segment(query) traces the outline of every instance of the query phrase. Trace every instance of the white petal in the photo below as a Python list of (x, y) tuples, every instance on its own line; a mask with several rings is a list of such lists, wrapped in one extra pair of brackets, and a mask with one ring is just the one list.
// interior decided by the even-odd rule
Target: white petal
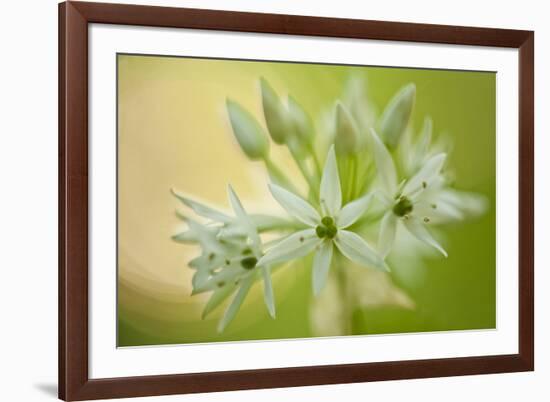
[(172, 238), (174, 241), (184, 243), (195, 243), (199, 242), (199, 237), (198, 235), (195, 231), (189, 230), (173, 235)]
[(307, 229), (295, 233), (289, 236), (268, 250), (266, 254), (258, 261), (257, 266), (271, 265), (288, 261), (294, 259), (300, 258), (310, 253), (322, 240), (316, 234), (314, 229)]
[(236, 220), (236, 222), (226, 225), (220, 229), (217, 235), (217, 238), (225, 241), (236, 240), (243, 242), (247, 235), (248, 235), (248, 231), (245, 225), (240, 224)]
[(449, 189), (438, 193), (439, 197), (438, 203), (442, 201), (446, 204), (453, 207), (458, 210), (463, 212), (468, 215), (477, 216), (485, 212), (488, 207), (488, 200), (483, 196), (478, 194)]
[(320, 204), (324, 211), (334, 218), (338, 213), (340, 211), (342, 200), (341, 188), (334, 146), (331, 146), (326, 159), (320, 186)]
[(345, 228), (352, 225), (354, 223), (365, 213), (369, 206), (372, 198), (372, 194), (368, 194), (345, 205), (338, 216), (337, 221), (337, 227), (341, 228)]
[(252, 241), (256, 250), (259, 250), (261, 246), (261, 242), (258, 234), (256, 229), (253, 224), (252, 221), (244, 209), (238, 197), (234, 191), (231, 185), (229, 185), (228, 190), (230, 202), (235, 213), (238, 218), (242, 223), (246, 231), (248, 236)]
[(264, 289), (264, 300), (267, 308), (271, 317), (275, 318), (276, 313), (275, 312), (275, 305), (273, 289), (272, 285), (270, 268), (267, 266), (262, 266), (261, 268), (263, 277)]
[(424, 161), (428, 154), (431, 143), (433, 123), (431, 117), (426, 117), (424, 123), (421, 134), (421, 136), (415, 148), (415, 162), (419, 164)]
[(232, 265), (234, 266), (225, 267), (218, 273), (212, 276), (204, 282), (196, 285), (193, 289), (193, 294), (197, 294), (218, 289), (226, 285), (230, 282), (234, 282), (242, 275), (244, 270), (240, 266)]
[(238, 291), (233, 300), (227, 309), (222, 319), (218, 325), (218, 332), (222, 332), (226, 327), (234, 318), (241, 306), (252, 285), (254, 281), (254, 275), (249, 275), (242, 283)]
[(448, 255), (441, 245), (433, 238), (420, 219), (411, 217), (411, 218), (404, 220), (403, 221), (406, 227), (413, 236), (430, 246), (434, 247), (446, 257), (449, 256)]
[(384, 259), (389, 253), (394, 243), (395, 239), (397, 224), (398, 219), (392, 211), (388, 211), (384, 216), (381, 222), (380, 235), (379, 233), (378, 249)]
[(207, 282), (210, 275), (209, 271), (202, 269), (198, 269), (195, 273), (192, 278), (192, 284), (193, 288), (199, 288), (203, 286)]
[(312, 280), (313, 288), (314, 295), (317, 295), (324, 286), (326, 282), (328, 275), (332, 259), (333, 251), (333, 241), (326, 241), (322, 243), (315, 254), (313, 262), (313, 276)]
[(217, 227), (207, 226), (201, 224), (191, 219), (186, 218), (186, 222), (188, 225), (190, 234), (185, 236), (182, 241), (187, 237), (188, 239), (195, 238), (200, 243), (202, 248), (209, 251), (209, 252), (220, 253), (224, 251), (217, 238), (217, 234), (219, 229)]
[(301, 198), (279, 186), (275, 184), (271, 183), (269, 187), (272, 194), (279, 204), (291, 215), (305, 224), (310, 226), (314, 226), (318, 225), (321, 219), (317, 211), (308, 203)]
[(381, 180), (382, 187), (388, 196), (393, 197), (397, 189), (397, 174), (393, 160), (389, 152), (376, 133), (373, 128), (371, 130), (371, 134), (373, 141), (373, 148), (376, 166), (377, 166), (378, 174)]
[(381, 270), (389, 270), (381, 257), (358, 235), (352, 232), (344, 230), (339, 230), (335, 240), (336, 245), (341, 253), (352, 261), (362, 265), (380, 269)]
[(236, 286), (233, 282), (233, 284), (228, 284), (225, 286), (214, 291), (210, 297), (206, 305), (205, 306), (201, 315), (202, 319), (206, 318), (208, 314), (209, 314), (213, 311), (220, 305), (234, 292)]
[(231, 185), (228, 185), (228, 189), (229, 199), (233, 209), (235, 213), (238, 218), (244, 218), (248, 219), (248, 216), (243, 206)]
[(456, 221), (464, 219), (464, 214), (455, 206), (446, 202), (441, 198), (435, 199), (437, 200), (432, 203), (426, 200), (422, 200), (415, 203), (413, 212), (411, 215), (418, 218), (423, 219), (426, 217), (435, 224), (439, 224), (451, 221)]
[(423, 187), (423, 184), (429, 185), (432, 180), (438, 176), (445, 161), (446, 157), (446, 153), (440, 153), (428, 159), (421, 169), (407, 182), (403, 190), (403, 195), (409, 195), (417, 191)]
[(431, 214), (425, 215), (431, 218), (432, 217), (438, 222), (442, 222), (442, 223), (450, 221), (456, 221), (461, 220), (465, 218), (464, 214), (455, 206), (444, 202), (438, 202), (435, 209), (432, 208)]
[(208, 252), (202, 254), (202, 255), (191, 260), (188, 264), (189, 267), (195, 269), (207, 272), (208, 273), (213, 270), (218, 268), (224, 264), (224, 259), (222, 254), (216, 254), (212, 253), (208, 254)]
[(386, 193), (378, 190), (377, 189), (374, 193), (374, 197), (386, 208), (390, 208), (395, 202), (394, 198), (389, 197)]
[(191, 208), (195, 213), (206, 218), (213, 219), (211, 220), (227, 223), (225, 222), (229, 222), (233, 219), (227, 215), (208, 206), (196, 201), (190, 199), (173, 189), (171, 189), (172, 194), (187, 206)]

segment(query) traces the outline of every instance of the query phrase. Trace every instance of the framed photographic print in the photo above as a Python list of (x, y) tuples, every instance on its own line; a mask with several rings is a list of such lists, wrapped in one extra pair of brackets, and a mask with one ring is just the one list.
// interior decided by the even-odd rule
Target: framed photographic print
[(76, 400), (341, 383), (534, 370), (533, 309), (533, 187), (534, 33), (525, 31), (96, 3), (67, 2), (60, 4), (59, 207), (59, 397), (65, 400)]

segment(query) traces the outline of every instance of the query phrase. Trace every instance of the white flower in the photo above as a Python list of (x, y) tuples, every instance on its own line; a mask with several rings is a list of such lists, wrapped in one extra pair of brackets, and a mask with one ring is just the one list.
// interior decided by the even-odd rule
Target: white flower
[[(203, 318), (217, 307), (236, 290), (236, 294), (226, 311), (218, 326), (218, 331), (222, 332), (232, 320), (240, 308), (253, 283), (261, 276), (264, 283), (264, 301), (271, 316), (275, 318), (275, 305), (271, 279), (271, 270), (269, 265), (265, 264), (260, 267), (257, 263), (263, 254), (263, 248), (257, 225), (252, 217), (247, 214), (231, 186), (228, 189), (230, 202), (235, 214), (235, 218), (203, 204), (192, 200), (174, 191), (174, 195), (198, 214), (211, 219), (215, 224), (203, 225), (191, 219), (183, 217), (190, 229), (174, 236), (174, 240), (184, 242), (200, 243), (202, 250), (201, 255), (188, 264), (197, 270), (193, 278), (193, 294), (211, 291), (213, 292), (203, 312)], [(263, 222), (280, 223), (277, 218), (265, 217), (260, 217), (257, 221)]]
[(429, 158), (414, 176), (398, 185), (396, 169), (391, 155), (374, 130), (371, 130), (375, 160), (381, 184), (381, 190), (380, 195), (386, 211), (382, 219), (379, 240), (379, 250), (385, 258), (390, 251), (394, 242), (398, 222), (402, 222), (407, 230), (414, 236), (423, 242), (435, 248), (447, 257), (446, 250), (434, 239), (424, 225), (432, 220), (432, 216), (443, 217), (454, 214), (455, 210), (442, 208), (446, 205), (436, 203), (444, 191), (444, 181), (440, 173), (446, 158), (446, 153), (439, 153)]
[(359, 219), (368, 208), (371, 196), (367, 195), (347, 204), (342, 208), (342, 197), (335, 153), (333, 145), (328, 154), (325, 164), (320, 186), (320, 198), (321, 214), (306, 201), (292, 193), (274, 184), (270, 184), (270, 190), (274, 197), (288, 213), (308, 227), (289, 236), (270, 249), (258, 262), (259, 266), (276, 264), (303, 257), (315, 250), (313, 265), (313, 290), (316, 295), (324, 285), (327, 278), (332, 259), (334, 245), (347, 258), (361, 265), (388, 270), (382, 258), (357, 234), (346, 229)]

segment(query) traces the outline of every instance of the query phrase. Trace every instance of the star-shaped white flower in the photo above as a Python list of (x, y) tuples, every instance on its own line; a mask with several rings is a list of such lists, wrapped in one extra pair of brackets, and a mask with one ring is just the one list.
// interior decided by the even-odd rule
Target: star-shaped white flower
[[(203, 318), (212, 311), (236, 291), (235, 295), (224, 314), (218, 326), (218, 331), (222, 332), (236, 315), (254, 282), (261, 277), (264, 284), (264, 300), (270, 315), (275, 319), (275, 304), (271, 278), (271, 272), (270, 265), (265, 264), (260, 267), (257, 262), (263, 256), (263, 247), (256, 222), (244, 209), (233, 188), (229, 185), (228, 189), (229, 199), (235, 214), (234, 218), (228, 215), (196, 201), (190, 199), (177, 192), (173, 191), (174, 195), (198, 214), (211, 219), (214, 224), (204, 225), (186, 217), (182, 217), (188, 225), (189, 229), (174, 236), (174, 240), (182, 242), (200, 243), (203, 253), (188, 264), (197, 270), (193, 278), (193, 294), (212, 292), (203, 312)], [(266, 222), (277, 222), (269, 217), (262, 217), (256, 221)]]
[(371, 130), (375, 159), (381, 186), (379, 194), (386, 211), (382, 219), (379, 240), (379, 250), (385, 258), (390, 251), (394, 242), (398, 223), (402, 222), (407, 230), (418, 239), (439, 251), (446, 257), (447, 253), (443, 248), (432, 236), (424, 225), (430, 222), (433, 215), (441, 216), (454, 211), (437, 211), (438, 207), (437, 201), (442, 194), (444, 181), (440, 173), (446, 159), (446, 153), (437, 153), (426, 160), (421, 168), (410, 178), (398, 184), (396, 169), (391, 155), (374, 130)]
[(274, 184), (270, 184), (270, 190), (274, 197), (288, 213), (308, 227), (289, 236), (270, 249), (258, 262), (259, 266), (276, 264), (303, 257), (315, 250), (315, 254), (313, 262), (313, 288), (315, 295), (322, 289), (326, 281), (332, 260), (334, 245), (347, 258), (361, 265), (387, 270), (384, 260), (359, 235), (346, 229), (359, 219), (366, 212), (371, 199), (371, 195), (364, 196), (342, 207), (342, 200), (341, 187), (334, 148), (333, 145), (328, 153), (320, 185), (320, 198), (321, 214), (311, 205), (301, 198), (285, 189)]

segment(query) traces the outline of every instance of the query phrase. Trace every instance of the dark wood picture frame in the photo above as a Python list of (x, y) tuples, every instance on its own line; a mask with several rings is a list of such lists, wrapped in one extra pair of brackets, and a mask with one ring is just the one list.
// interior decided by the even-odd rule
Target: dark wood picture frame
[[(509, 372), (534, 370), (534, 159), (534, 32), (527, 31), (357, 20), (160, 7), (78, 2), (66, 2), (59, 5), (59, 398), (66, 400), (79, 400), (282, 387)], [(200, 29), (315, 36), (519, 48), (519, 262), (519, 354), (319, 366), (101, 379), (90, 379), (88, 372), (88, 98), (88, 26), (93, 23)]]

